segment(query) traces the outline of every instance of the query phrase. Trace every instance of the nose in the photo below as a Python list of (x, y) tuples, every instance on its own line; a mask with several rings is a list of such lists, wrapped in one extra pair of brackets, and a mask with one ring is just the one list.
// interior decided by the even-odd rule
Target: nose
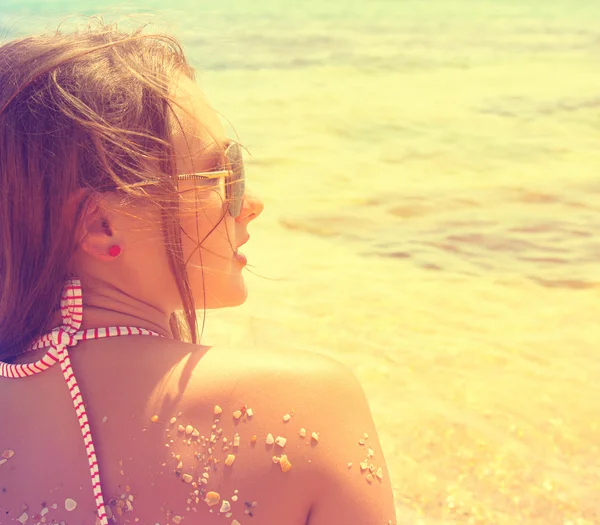
[(253, 220), (261, 214), (264, 208), (264, 203), (260, 198), (246, 187), (243, 200), (243, 203), (240, 215), (236, 218), (237, 221), (247, 223)]

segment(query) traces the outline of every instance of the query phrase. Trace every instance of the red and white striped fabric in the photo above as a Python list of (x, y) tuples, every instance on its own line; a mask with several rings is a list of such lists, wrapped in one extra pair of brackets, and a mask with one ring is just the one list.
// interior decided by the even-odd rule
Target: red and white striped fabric
[(29, 347), (27, 351), (49, 348), (43, 358), (33, 363), (13, 365), (0, 361), (0, 377), (11, 378), (21, 378), (37, 374), (59, 363), (71, 395), (76, 414), (78, 419), (87, 453), (98, 518), (101, 525), (108, 525), (100, 479), (99, 468), (84, 402), (72, 368), (67, 348), (74, 346), (80, 341), (108, 337), (126, 335), (145, 335), (160, 336), (160, 334), (143, 328), (125, 327), (117, 327), (90, 329), (85, 331), (79, 331), (83, 317), (81, 284), (79, 280), (70, 280), (66, 284), (61, 297), (60, 307), (63, 324), (40, 338)]

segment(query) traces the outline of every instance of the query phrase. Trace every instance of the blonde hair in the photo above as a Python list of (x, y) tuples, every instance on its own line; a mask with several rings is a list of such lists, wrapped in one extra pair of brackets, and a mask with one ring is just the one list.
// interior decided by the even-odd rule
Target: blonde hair
[[(145, 201), (160, 205), (162, 232), (170, 268), (176, 280), (184, 311), (172, 316), (170, 323), (174, 338), (197, 343), (195, 307), (183, 255), (176, 192), (174, 150), (171, 141), (175, 102), (170, 94), (175, 74), (182, 74), (194, 81), (194, 70), (187, 62), (180, 44), (175, 38), (162, 34), (142, 34), (143, 27), (127, 33), (99, 22), (95, 26), (65, 34), (60, 32), (18, 39), (0, 45), (0, 359), (11, 358), (24, 351), (44, 331), (58, 305), (62, 288), (69, 275), (69, 261), (76, 248), (75, 229), (91, 197), (104, 192), (117, 192), (130, 199)], [(73, 229), (65, 227), (65, 210), (70, 194), (81, 188), (87, 190), (70, 223)]]

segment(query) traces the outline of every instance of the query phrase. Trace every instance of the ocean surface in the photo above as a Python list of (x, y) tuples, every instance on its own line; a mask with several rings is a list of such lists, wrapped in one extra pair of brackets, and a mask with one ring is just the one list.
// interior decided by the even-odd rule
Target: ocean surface
[(240, 0), (160, 2), (54, 1), (4, 0), (0, 6), (0, 32), (6, 38), (83, 23), (81, 16), (99, 15), (126, 28), (146, 23), (179, 37), (205, 91), (250, 153), (247, 159), (249, 184), (265, 201), (265, 212), (250, 228), (248, 303), (235, 310), (208, 312), (205, 342), (234, 345), (250, 353), (253, 347), (304, 348), (336, 357), (356, 371), (370, 400), (392, 476), (399, 523), (585, 525), (600, 524), (600, 106), (600, 2), (588, 0), (519, 1), (433, 0), (293, 1)]

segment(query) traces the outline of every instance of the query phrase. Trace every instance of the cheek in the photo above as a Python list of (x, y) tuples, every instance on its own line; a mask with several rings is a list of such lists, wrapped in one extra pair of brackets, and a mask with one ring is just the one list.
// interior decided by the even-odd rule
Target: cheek
[(219, 209), (219, 213), (199, 212), (198, 220), (189, 217), (181, 220), (182, 232), (182, 244), (185, 260), (193, 264), (199, 264), (198, 253), (201, 252), (204, 266), (220, 266), (229, 259), (234, 249), (234, 240), (232, 236), (233, 226), (227, 219), (222, 217), (222, 213)]
[(184, 246), (184, 253), (186, 245), (193, 250), (206, 236), (214, 225), (215, 221), (211, 209), (215, 207), (211, 205), (211, 199), (197, 197), (195, 202), (193, 194), (189, 194), (180, 203), (180, 223), (182, 230), (182, 242)]
[(182, 244), (185, 261), (191, 265), (190, 272), (194, 266), (202, 265), (206, 271), (212, 269), (218, 272), (223, 272), (223, 265), (230, 262), (235, 248), (235, 240), (233, 236), (235, 229), (235, 220), (225, 211), (222, 196), (218, 191), (187, 193), (180, 203), (180, 221), (182, 229)]
[(195, 265), (199, 264), (198, 254), (201, 249), (200, 243), (205, 244), (205, 240), (203, 243), (203, 238), (206, 237), (207, 233), (202, 226), (194, 221), (189, 220), (181, 223), (182, 230), (181, 234), (182, 246), (184, 261)]

